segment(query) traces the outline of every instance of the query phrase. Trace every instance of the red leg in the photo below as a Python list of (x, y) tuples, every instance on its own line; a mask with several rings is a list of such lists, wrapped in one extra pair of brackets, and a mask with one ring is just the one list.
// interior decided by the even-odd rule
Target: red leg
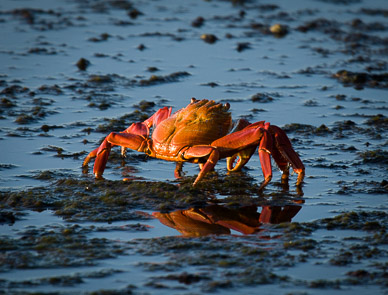
[[(125, 130), (122, 132), (126, 133), (143, 136), (144, 137), (148, 137), (149, 135), (149, 128), (146, 123), (140, 122), (142, 123), (134, 123), (132, 124)], [(126, 147), (122, 146), (121, 147), (121, 155), (124, 157), (126, 157)]]
[(82, 166), (83, 167), (87, 166), (91, 159), (95, 158), (97, 155), (98, 149), (100, 148), (97, 148), (95, 149), (88, 154), (86, 158), (85, 158), (83, 163)]
[(201, 170), (193, 184), (194, 187), (209, 171), (210, 171), (214, 168), (220, 157), (219, 152), (217, 149), (211, 146), (203, 145), (204, 146), (199, 145), (191, 147), (185, 151), (183, 157), (188, 160), (195, 158), (209, 157), (208, 158), (206, 162), (203, 166)]
[(183, 162), (176, 162), (176, 167), (174, 171), (174, 174), (175, 178), (179, 179), (180, 178), (182, 177), (182, 172)]
[(93, 172), (96, 178), (100, 179), (106, 166), (112, 145), (108, 141), (106, 137), (103, 142), (97, 150), (95, 164), (94, 162)]
[(220, 152), (222, 157), (228, 157), (230, 153), (232, 156), (227, 160), (228, 168), (231, 168), (233, 162), (236, 157), (241, 155), (240, 162), (238, 162), (235, 168), (240, 168), (245, 165), (258, 145), (259, 145), (259, 156), (265, 181), (261, 184), (260, 189), (266, 186), (272, 177), (272, 169), (270, 156), (272, 148), (272, 136), (267, 130), (269, 123), (264, 124), (264, 120), (253, 124), (252, 124), (239, 131), (227, 135), (213, 142), (211, 145), (216, 147)]
[(134, 123), (121, 133), (115, 133), (113, 132), (107, 136), (99, 147), (88, 154), (83, 163), (83, 168), (89, 163), (92, 158), (96, 158), (93, 170), (96, 178), (101, 178), (107, 162), (111, 148), (115, 145), (119, 145), (122, 146), (122, 154), (125, 155), (125, 148), (129, 148), (143, 152), (147, 141), (146, 139), (149, 135), (149, 129), (151, 126), (155, 126), (167, 118), (171, 115), (171, 108), (165, 107), (156, 112), (148, 119), (143, 122), (138, 123)]
[(263, 136), (259, 147), (259, 156), (262, 169), (264, 178), (264, 182), (261, 185), (259, 189), (261, 190), (262, 189), (269, 183), (272, 178), (272, 172), (271, 157), (270, 157), (273, 147), (273, 142), (271, 134), (266, 130), (269, 126), (269, 123), (266, 123), (265, 130), (265, 132), (263, 132)]
[[(290, 163), (294, 171), (298, 174), (298, 178), (296, 184), (298, 186), (302, 183), (305, 173), (305, 168), (302, 162), (297, 154), (294, 150), (290, 141), (284, 131), (277, 126), (271, 125), (269, 129), (273, 135), (275, 139), (275, 146), (278, 151), (284, 159), (286, 159), (288, 163)], [(282, 166), (279, 166), (283, 171)]]
[(125, 133), (129, 133), (142, 136), (144, 137), (148, 137), (149, 135), (149, 128), (146, 123), (140, 122), (142, 123), (132, 123), (128, 128), (123, 131)]
[[(101, 161), (106, 163), (107, 159), (106, 155), (105, 157), (106, 152), (109, 156), (110, 149), (115, 145), (113, 145), (107, 141), (107, 138), (105, 138), (101, 145), (97, 148), (88, 154), (88, 155), (85, 159), (82, 166), (86, 166), (90, 161), (92, 159), (96, 157), (97, 156), (103, 158), (101, 159), (96, 159), (96, 161)], [(142, 123), (134, 123), (129, 127), (122, 132), (127, 133), (129, 133), (146, 137), (149, 133), (149, 129), (146, 124)], [(124, 156), (125, 152), (125, 147), (122, 147), (122, 153)], [(101, 166), (101, 164), (100, 164), (96, 166)]]
[(170, 117), (172, 109), (171, 107), (164, 107), (160, 109), (149, 118), (143, 122), (150, 128), (152, 126), (154, 127), (158, 125), (161, 122), (169, 117)]
[[(255, 147), (246, 149), (239, 152), (230, 157), (227, 157), (227, 167), (228, 171), (240, 171), (250, 159), (251, 157), (254, 153), (256, 149), (256, 145)], [(246, 127), (250, 125), (250, 124), (247, 120), (243, 119), (239, 119), (235, 124), (230, 133), (231, 134), (235, 132), (240, 131)]]
[[(227, 135), (210, 144), (218, 149), (221, 157), (227, 157), (227, 166), (229, 171), (235, 171), (241, 169), (249, 159), (257, 145), (259, 145), (259, 155), (265, 181), (261, 184), (260, 189), (264, 188), (268, 184), (272, 177), (271, 154), (279, 167), (283, 171), (282, 180), (283, 182), (288, 180), (289, 170), (289, 165), (291, 165), (296, 173), (298, 173), (298, 179), (296, 184), (299, 186), (303, 180), (305, 167), (297, 154), (293, 149), (291, 143), (283, 130), (276, 126), (261, 121), (256, 123), (251, 124), (240, 130)], [(235, 167), (233, 165), (236, 158), (240, 158)]]
[(93, 172), (96, 178), (101, 178), (106, 166), (111, 149), (114, 145), (118, 145), (135, 150), (142, 151), (146, 148), (147, 144), (147, 139), (142, 136), (128, 133), (116, 133), (112, 132), (106, 137), (101, 145), (96, 149), (91, 152), (86, 158), (83, 165), (87, 165), (91, 158), (96, 157), (94, 165)]
[(106, 140), (110, 143), (114, 145), (118, 145), (138, 151), (143, 153), (147, 145), (147, 139), (144, 137), (139, 135), (128, 133), (120, 133), (112, 132), (107, 136)]
[(261, 121), (250, 125), (239, 131), (234, 132), (212, 142), (211, 146), (217, 147), (223, 157), (231, 157), (235, 154), (248, 148), (252, 148), (258, 146), (264, 132), (262, 127), (264, 126), (263, 121)]
[[(254, 153), (256, 149), (256, 145), (255, 147), (246, 149), (239, 152), (235, 154), (231, 157), (227, 157), (227, 167), (228, 171), (240, 171), (250, 159), (251, 157)], [(235, 165), (234, 164), (236, 160), (237, 158), (237, 161)]]
[(281, 177), (283, 185), (288, 183), (289, 173), (289, 165), (290, 165), (287, 159), (284, 158), (276, 146), (276, 142), (273, 147), (272, 152), (271, 154), (277, 165), (282, 172), (282, 177)]

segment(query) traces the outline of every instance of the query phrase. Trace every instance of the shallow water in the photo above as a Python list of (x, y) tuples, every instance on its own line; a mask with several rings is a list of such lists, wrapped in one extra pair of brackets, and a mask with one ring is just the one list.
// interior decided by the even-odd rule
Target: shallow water
[[(0, 169), (1, 212), (11, 212), (17, 220), (0, 222), (0, 236), (19, 246), (10, 250), (2, 243), (0, 290), (6, 293), (43, 292), (85, 293), (104, 290), (142, 294), (185, 294), (217, 291), (226, 294), (246, 294), (252, 292), (294, 294), (361, 294), (368, 293), (385, 294), (387, 262), (386, 221), (370, 215), (364, 220), (365, 226), (326, 229), (324, 219), (351, 212), (387, 212), (387, 114), (387, 77), (377, 83), (370, 75), (366, 81), (345, 84), (332, 76), (341, 70), (372, 75), (387, 75), (388, 6), (384, 1), (273, 1), (269, 2), (243, 1), (234, 5), (229, 1), (132, 1), (19, 1), (3, 0), (0, 4)], [(149, 115), (166, 104), (177, 110), (187, 105), (191, 97), (212, 99), (230, 103), (234, 119), (245, 118), (252, 122), (264, 120), (285, 129), (306, 167), (303, 195), (295, 188), (296, 175), (290, 176), (290, 189), (283, 192), (279, 183), (281, 174), (275, 168), (272, 181), (262, 194), (243, 194), (244, 200), (251, 198), (258, 208), (267, 204), (284, 206), (295, 201), (302, 207), (290, 224), (308, 224), (309, 234), (297, 232), (291, 238), (286, 230), (267, 223), (252, 235), (244, 235), (233, 229), (230, 235), (182, 238), (179, 231), (165, 226), (151, 215), (160, 208), (153, 204), (131, 204), (126, 208), (138, 215), (109, 222), (105, 214), (88, 216), (79, 203), (81, 213), (68, 217), (55, 204), (55, 199), (74, 198), (89, 190), (82, 181), (88, 183), (98, 202), (111, 187), (93, 183), (92, 173), (82, 174), (82, 160), (108, 132), (98, 132), (97, 126), (107, 127), (110, 119), (116, 119), (140, 109), (139, 104), (143, 100), (156, 103), (154, 107), (142, 111)], [(122, 177), (176, 186), (173, 163), (139, 157), (130, 150), (124, 166), (117, 160), (109, 162), (103, 176), (123, 191)], [(95, 238), (103, 254), (101, 258), (82, 252), (73, 257), (69, 252), (69, 263), (65, 266), (36, 250), (37, 245), (25, 246), (23, 238), (33, 236), (36, 242), (43, 237), (30, 231), (31, 227), (57, 239), (60, 231), (79, 225), (74, 234), (85, 238), (86, 249)], [(243, 173), (249, 184), (259, 184), (262, 180), (259, 158), (253, 156)], [(236, 197), (226, 189), (205, 189), (204, 195), (213, 195), (221, 205), (235, 204)], [(43, 205), (25, 205), (24, 198), (40, 192), (40, 188), (54, 200), (44, 200)], [(80, 182), (73, 195), (60, 185), (61, 181), (70, 178)], [(271, 34), (267, 28), (276, 23), (288, 26), (288, 32), (282, 36)], [(295, 247), (286, 243), (304, 238), (314, 240), (316, 244)], [(184, 166), (185, 177), (193, 177), (199, 172), (195, 165), (188, 164)], [(221, 180), (227, 179), (224, 160), (215, 167)], [(257, 256), (240, 252), (241, 245), (248, 245), (261, 253)], [(214, 34), (218, 40), (211, 45), (200, 38), (204, 34)], [(84, 72), (76, 66), (81, 57), (91, 62)], [(27, 254), (24, 265), (12, 255), (18, 251)], [(269, 277), (259, 276), (261, 263), (268, 265)], [(195, 27), (191, 23), (201, 15), (204, 19), (203, 26)], [(351, 275), (347, 273), (365, 268), (369, 274)], [(364, 230), (373, 222), (379, 223), (383, 228)], [(44, 263), (38, 264), (30, 255), (42, 255)], [(19, 203), (9, 201), (12, 192), (18, 193)], [(264, 248), (269, 256), (264, 262), (258, 261)], [(359, 254), (350, 258), (344, 254), (347, 248)], [(153, 74), (165, 78), (150, 84)], [(112, 211), (122, 210), (103, 199)], [(367, 245), (366, 240), (373, 237), (375, 245)], [(265, 99), (251, 99), (258, 93)], [(245, 266), (256, 260), (251, 269)], [(194, 205), (187, 201), (186, 210)], [(185, 73), (173, 78), (173, 73)], [(358, 253), (360, 247), (366, 251)]]

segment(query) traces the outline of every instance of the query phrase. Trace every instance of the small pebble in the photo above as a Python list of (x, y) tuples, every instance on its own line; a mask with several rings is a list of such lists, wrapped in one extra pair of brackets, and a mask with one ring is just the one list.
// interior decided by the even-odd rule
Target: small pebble
[(201, 37), (201, 39), (205, 41), (205, 42), (210, 44), (214, 44), (218, 39), (215, 35), (211, 34), (202, 34)]

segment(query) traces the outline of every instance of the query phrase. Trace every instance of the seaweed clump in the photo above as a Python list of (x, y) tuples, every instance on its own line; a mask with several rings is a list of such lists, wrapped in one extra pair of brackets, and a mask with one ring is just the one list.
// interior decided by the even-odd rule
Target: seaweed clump
[(387, 88), (388, 88), (388, 73), (376, 74), (372, 74), (361, 72), (353, 72), (345, 70), (340, 70), (332, 76), (337, 79), (346, 86), (353, 85), (357, 89), (361, 89), (364, 87)]
[(139, 81), (139, 86), (149, 86), (163, 83), (174, 82), (178, 81), (181, 78), (185, 77), (190, 76), (190, 73), (183, 71), (179, 72), (175, 72), (168, 75), (163, 76), (159, 75), (153, 75), (148, 79), (144, 79)]
[(32, 228), (23, 232), (22, 238), (3, 237), (0, 246), (2, 253), (0, 257), (0, 271), (8, 271), (12, 269), (27, 269), (60, 267), (79, 266), (87, 266), (94, 265), (96, 260), (116, 257), (124, 253), (124, 248), (105, 239), (94, 238), (89, 240), (81, 227), (74, 225), (74, 226), (37, 229)]
[(282, 129), (286, 132), (295, 132), (295, 133), (308, 135), (310, 134), (323, 136), (329, 134), (333, 132), (329, 127), (324, 124), (323, 124), (318, 127), (312, 126), (314, 125), (295, 123), (290, 123), (292, 124), (287, 124), (282, 127)]
[(388, 165), (388, 151), (382, 150), (383, 149), (378, 149), (376, 150), (368, 150), (364, 152), (361, 152), (358, 154), (361, 159), (362, 159), (364, 163), (372, 163)]
[(376, 128), (387, 130), (388, 128), (388, 117), (387, 117), (382, 114), (377, 114), (377, 115), (370, 117), (366, 122), (367, 125), (372, 126)]
[(265, 93), (257, 93), (251, 97), (251, 101), (253, 102), (266, 103), (273, 102), (274, 100), (275, 99), (271, 96)]
[(126, 114), (118, 118), (115, 118), (111, 119), (105, 118), (104, 121), (108, 123), (106, 123), (98, 125), (95, 130), (97, 132), (106, 133), (114, 131), (121, 131), (126, 129), (131, 123), (136, 122), (141, 122), (149, 118), (149, 114), (147, 113), (142, 112), (136, 109), (133, 113)]
[(388, 214), (382, 211), (363, 212), (359, 212), (351, 211), (336, 216), (332, 218), (326, 218), (319, 221), (319, 224), (325, 225), (328, 230), (341, 229), (366, 230), (377, 230), (375, 231), (384, 230), (387, 226), (387, 222), (381, 222), (387, 220)]

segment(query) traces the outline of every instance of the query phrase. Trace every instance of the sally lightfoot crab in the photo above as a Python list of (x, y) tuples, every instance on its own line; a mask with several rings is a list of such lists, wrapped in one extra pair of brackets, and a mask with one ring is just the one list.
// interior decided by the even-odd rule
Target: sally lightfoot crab
[[(116, 145), (122, 146), (122, 154), (126, 153), (124, 148), (129, 148), (159, 159), (176, 162), (175, 177), (181, 177), (183, 162), (199, 163), (200, 171), (193, 184), (195, 185), (210, 171), (214, 168), (219, 159), (226, 158), (228, 171), (239, 171), (249, 160), (258, 147), (258, 151), (264, 178), (260, 190), (268, 184), (272, 177), (271, 155), (282, 172), (282, 182), (288, 183), (290, 165), (298, 175), (296, 185), (298, 186), (302, 183), (305, 172), (305, 167), (297, 154), (292, 147), (291, 143), (284, 131), (278, 127), (262, 121), (251, 124), (246, 120), (242, 119), (233, 124), (231, 115), (229, 111), (230, 105), (217, 103), (212, 100), (199, 100), (192, 98), (190, 104), (171, 115), (171, 108), (165, 107), (160, 109), (144, 122), (134, 123), (122, 132), (111, 132), (98, 148), (89, 153), (83, 162), (83, 166), (87, 165), (92, 158), (96, 158), (93, 171), (96, 178), (101, 178), (105, 168), (111, 148)], [(152, 126), (152, 136), (149, 135)]]

